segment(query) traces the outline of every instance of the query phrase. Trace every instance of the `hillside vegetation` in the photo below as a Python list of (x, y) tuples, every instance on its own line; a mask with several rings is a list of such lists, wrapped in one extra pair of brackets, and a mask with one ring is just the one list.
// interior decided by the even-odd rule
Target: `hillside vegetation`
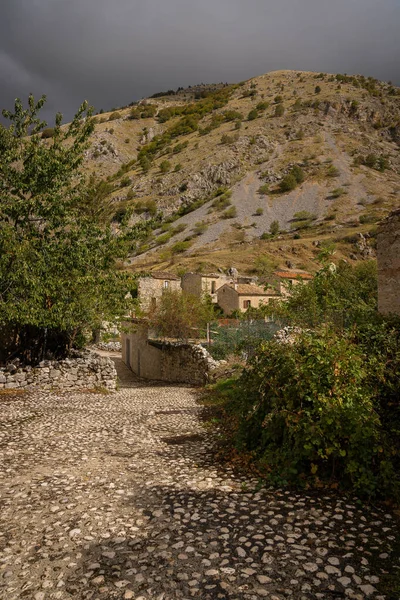
[(337, 256), (356, 261), (374, 256), (376, 223), (398, 204), (400, 187), (400, 90), (387, 83), (364, 77), (280, 70), (234, 85), (201, 86), (176, 93), (170, 92), (97, 116), (85, 162), (87, 172), (105, 180), (103, 197), (108, 199), (109, 214), (117, 231), (121, 222), (142, 230), (141, 240), (132, 246), (132, 268), (167, 269), (177, 272), (192, 269), (207, 270), (235, 266), (242, 271), (261, 275), (278, 266), (312, 269), (321, 245), (335, 243)]

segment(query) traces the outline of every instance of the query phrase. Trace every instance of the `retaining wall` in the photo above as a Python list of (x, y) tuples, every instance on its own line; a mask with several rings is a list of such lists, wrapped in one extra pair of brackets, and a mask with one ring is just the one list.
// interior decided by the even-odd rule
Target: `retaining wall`
[(111, 391), (116, 389), (117, 375), (113, 361), (108, 357), (103, 357), (90, 353), (81, 356), (58, 361), (42, 361), (37, 367), (21, 366), (15, 363), (11, 363), (5, 367), (0, 369), (0, 389), (23, 388), (39, 388), (47, 389), (58, 388), (71, 390), (88, 388), (103, 387)]

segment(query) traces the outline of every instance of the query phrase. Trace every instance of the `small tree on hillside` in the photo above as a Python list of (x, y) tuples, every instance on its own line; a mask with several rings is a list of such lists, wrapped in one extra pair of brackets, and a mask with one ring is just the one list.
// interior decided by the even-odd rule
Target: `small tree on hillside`
[(151, 321), (158, 334), (165, 338), (171, 338), (183, 340), (198, 339), (204, 335), (206, 324), (215, 319), (213, 305), (206, 300), (202, 300), (193, 295), (170, 290), (166, 290), (163, 295), (159, 303), (150, 316)]
[(46, 356), (47, 352), (52, 356), (59, 356), (82, 341), (86, 332), (98, 328), (102, 320), (112, 321), (117, 315), (122, 315), (126, 306), (126, 276), (116, 270), (116, 260), (123, 256), (123, 247), (104, 220), (104, 213), (94, 210), (93, 203), (103, 197), (104, 189), (94, 188), (79, 171), (93, 126), (90, 109), (84, 102), (69, 126), (61, 127), (62, 114), (56, 116), (53, 138), (43, 143), (40, 135), (46, 125), (37, 116), (45, 101), (44, 95), (36, 104), (30, 95), (28, 108), (24, 109), (20, 100), (16, 99), (14, 112), (3, 110), (3, 116), (11, 122), (8, 128), (0, 127), (0, 363), (18, 355), (28, 362), (34, 363)]

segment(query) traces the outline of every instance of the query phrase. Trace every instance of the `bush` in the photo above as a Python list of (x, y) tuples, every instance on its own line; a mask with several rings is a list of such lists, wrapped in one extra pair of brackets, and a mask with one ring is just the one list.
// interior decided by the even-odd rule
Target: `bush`
[(264, 211), (263, 208), (259, 207), (260, 208), (257, 208), (254, 214), (256, 216), (262, 216)]
[(279, 117), (283, 116), (283, 115), (285, 111), (283, 104), (277, 104), (274, 113), (275, 117)]
[(173, 245), (171, 249), (174, 254), (177, 254), (185, 252), (191, 245), (191, 241), (187, 240), (189, 241), (183, 241), (177, 242)]
[(320, 86), (316, 86), (315, 89), (315, 94), (320, 94), (321, 90), (321, 87)]
[(259, 465), (272, 481), (300, 482), (309, 479), (317, 483), (321, 480), (340, 480), (342, 485), (368, 496), (384, 491), (393, 494), (400, 481), (395, 473), (392, 441), (382, 425), (382, 418), (376, 410), (376, 391), (369, 384), (368, 368), (370, 364), (361, 347), (351, 334), (338, 334), (330, 328), (323, 328), (315, 332), (304, 333), (292, 344), (274, 342), (263, 343), (238, 382), (233, 408), (240, 422), (235, 437), (238, 447), (252, 452), (257, 457)]
[(275, 220), (270, 224), (269, 231), (272, 236), (274, 236), (278, 234), (280, 230), (280, 226), (279, 221)]
[(340, 175), (340, 172), (338, 168), (333, 165), (330, 165), (327, 170), (327, 173), (326, 173), (328, 177), (336, 178), (337, 177)]
[(267, 195), (269, 192), (269, 186), (268, 184), (264, 184), (258, 189), (258, 193), (262, 195)]
[(122, 117), (121, 113), (117, 111), (115, 111), (110, 115), (108, 120), (111, 121), (119, 119)]
[(291, 191), (295, 189), (297, 185), (297, 182), (295, 176), (291, 174), (289, 174), (284, 177), (280, 183), (279, 188), (281, 192), (286, 192)]
[(167, 160), (165, 160), (161, 162), (160, 167), (160, 172), (164, 174), (168, 172), (169, 171), (171, 167), (171, 163)]
[(237, 210), (235, 206), (232, 206), (222, 214), (222, 218), (225, 219), (235, 218), (237, 215)]
[(269, 102), (263, 101), (264, 102), (259, 102), (256, 106), (257, 111), (262, 111), (266, 110), (269, 106)]
[(249, 121), (254, 120), (258, 117), (258, 113), (257, 109), (252, 109), (249, 113), (247, 118), (248, 118)]
[(54, 128), (45, 128), (42, 132), (41, 136), (43, 140), (44, 139), (48, 139), (53, 137), (55, 132)]

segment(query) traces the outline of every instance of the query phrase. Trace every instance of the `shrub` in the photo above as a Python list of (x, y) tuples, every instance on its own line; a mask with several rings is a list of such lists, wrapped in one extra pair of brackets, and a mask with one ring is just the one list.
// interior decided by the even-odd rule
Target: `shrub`
[(336, 178), (337, 177), (340, 175), (340, 172), (338, 168), (333, 165), (330, 165), (327, 170), (327, 173), (326, 173), (328, 177)]
[(269, 106), (269, 102), (263, 101), (261, 102), (259, 102), (256, 106), (257, 111), (262, 111), (266, 110)]
[(259, 187), (261, 188), (258, 189), (258, 193), (262, 195), (267, 195), (269, 192), (269, 185), (267, 184), (265, 184)]
[(193, 233), (195, 236), (199, 236), (203, 234), (206, 230), (207, 232), (208, 227), (207, 223), (203, 222), (197, 222), (194, 227), (193, 229)]
[(122, 117), (121, 113), (117, 111), (115, 111), (110, 115), (108, 120), (111, 121), (119, 119)]
[(275, 220), (270, 224), (269, 231), (272, 236), (274, 236), (278, 234), (280, 230), (280, 226), (279, 221)]
[(43, 140), (44, 139), (48, 139), (53, 137), (55, 132), (54, 128), (45, 128), (42, 132), (41, 136)]
[(174, 172), (179, 172), (182, 168), (182, 167), (181, 163), (177, 163), (174, 168)]
[(286, 192), (291, 191), (295, 189), (297, 185), (297, 182), (295, 176), (291, 174), (289, 174), (284, 177), (280, 183), (279, 188), (281, 192)]
[(330, 197), (335, 199), (340, 197), (348, 193), (345, 189), (340, 187), (335, 189), (330, 193)]
[(131, 143), (130, 142), (130, 138), (125, 138), (124, 142), (127, 144)]
[(238, 382), (235, 407), (239, 420), (239, 427), (236, 436), (237, 445), (252, 452), (272, 480), (278, 473), (278, 481), (301, 481), (301, 476), (317, 483), (322, 479), (339, 479), (343, 486), (350, 487), (364, 495), (372, 495), (383, 489), (392, 491), (396, 484), (390, 440), (382, 427), (382, 421), (376, 410), (374, 389), (369, 386), (368, 361), (351, 334), (338, 334), (330, 328), (323, 328), (315, 332), (304, 333), (292, 344), (273, 342), (263, 343)]
[(305, 175), (303, 170), (297, 165), (295, 165), (291, 170), (290, 174), (293, 175), (293, 176), (298, 184), (302, 183), (305, 179)]
[(320, 94), (321, 90), (321, 88), (318, 84), (315, 88), (315, 94)]
[(254, 120), (258, 117), (258, 113), (257, 109), (252, 109), (249, 113), (247, 118), (248, 118), (249, 121)]
[(254, 214), (256, 215), (254, 216), (262, 216), (264, 212), (263, 208), (259, 207), (260, 208), (257, 208)]
[(225, 219), (235, 218), (237, 215), (237, 210), (235, 206), (232, 206), (222, 214), (222, 218)]
[(161, 162), (160, 167), (160, 172), (164, 174), (168, 172), (169, 171), (171, 167), (171, 163), (167, 160), (165, 160)]
[(275, 117), (279, 117), (283, 116), (283, 115), (285, 111), (283, 104), (277, 104), (274, 113)]
[(283, 101), (283, 97), (280, 95), (278, 95), (274, 98), (274, 102), (277, 104), (281, 104)]
[(187, 240), (188, 241), (183, 241), (177, 242), (173, 245), (171, 249), (174, 254), (177, 254), (185, 252), (191, 245), (191, 241)]
[(293, 215), (295, 220), (315, 220), (317, 216), (307, 211), (304, 210), (302, 211), (297, 212)]

